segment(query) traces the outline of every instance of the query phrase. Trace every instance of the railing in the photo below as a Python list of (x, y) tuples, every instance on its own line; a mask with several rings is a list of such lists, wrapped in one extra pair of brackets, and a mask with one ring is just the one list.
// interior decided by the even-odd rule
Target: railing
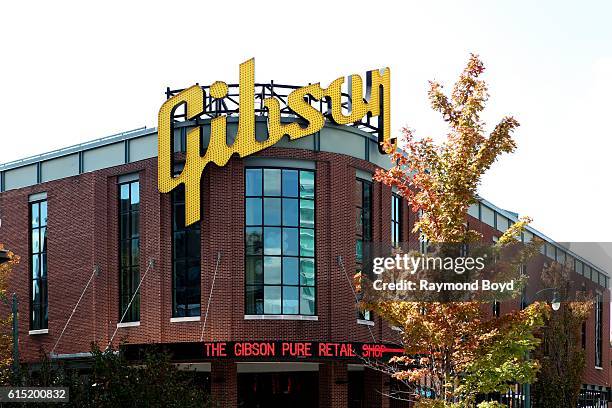
[[(294, 118), (299, 117), (289, 107), (287, 101), (289, 94), (295, 90), (300, 89), (302, 86), (275, 84), (273, 81), (269, 83), (255, 83), (255, 114), (261, 116), (267, 116), (269, 110), (263, 105), (266, 98), (274, 98), (278, 100), (281, 108), (280, 111), (281, 117)], [(239, 97), (239, 84), (228, 84), (228, 95), (219, 99), (212, 97), (209, 92), (210, 86), (203, 86), (201, 87), (204, 92), (204, 111), (199, 118), (213, 118), (221, 115), (234, 116), (238, 116), (240, 104)], [(350, 125), (376, 136), (377, 136), (379, 131), (378, 120), (373, 120), (369, 114), (366, 118)], [(325, 99), (321, 100), (317, 100), (308, 95), (305, 99), (309, 104), (324, 115), (328, 117), (331, 110), (331, 101)], [(342, 109), (346, 112), (350, 111), (352, 100), (351, 95), (346, 93), (342, 93)], [(170, 98), (185, 89), (173, 89), (167, 88), (165, 97)], [(184, 119), (185, 115), (184, 110), (174, 114), (175, 119)]]

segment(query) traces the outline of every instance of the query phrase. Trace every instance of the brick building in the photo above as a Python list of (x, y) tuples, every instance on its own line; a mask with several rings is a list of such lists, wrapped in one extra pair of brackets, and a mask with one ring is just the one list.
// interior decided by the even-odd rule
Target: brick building
[[(23, 362), (37, 362), (41, 348), (55, 359), (74, 360), (86, 358), (92, 341), (104, 346), (164, 344), (176, 352), (177, 363), (202, 373), (214, 398), (225, 407), (250, 406), (390, 407), (400, 405), (384, 396), (391, 385), (389, 379), (342, 352), (342, 347), (391, 347), (399, 342), (399, 333), (375, 315), (357, 312), (350, 278), (357, 267), (360, 242), (419, 241), (411, 231), (413, 215), (391, 189), (371, 180), (376, 168), (388, 166), (388, 158), (378, 153), (376, 138), (358, 127), (327, 125), (317, 134), (291, 142), (285, 141), (247, 158), (232, 158), (225, 167), (209, 166), (202, 179), (202, 221), (191, 227), (184, 227), (184, 193), (159, 194), (157, 187), (157, 135), (155, 129), (136, 130), (0, 166), (0, 241), (22, 258), (9, 283), (20, 299), (19, 351)], [(576, 279), (601, 293), (602, 298), (585, 327), (585, 346), (588, 354), (583, 393), (600, 397), (610, 387), (609, 322), (607, 273), (531, 228), (525, 235), (538, 235), (547, 242), (540, 260), (575, 258)], [(517, 216), (483, 200), (469, 211), (470, 225), (490, 240), (504, 232)], [(186, 128), (195, 124), (186, 122), (178, 130), (174, 141), (178, 163), (184, 154)], [(303, 357), (304, 347), (317, 348), (316, 357)], [(68, 326), (67, 320), (82, 294), (82, 298)], [(198, 122), (206, 134), (207, 121)], [(519, 305), (503, 303), (502, 310)]]

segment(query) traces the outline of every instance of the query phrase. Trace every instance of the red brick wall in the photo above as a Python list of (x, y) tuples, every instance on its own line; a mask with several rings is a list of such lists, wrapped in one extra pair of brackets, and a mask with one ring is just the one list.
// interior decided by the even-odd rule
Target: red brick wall
[[(332, 153), (280, 148), (262, 151), (257, 156), (311, 160), (316, 162), (317, 321), (244, 320), (244, 167), (242, 159), (233, 159), (224, 167), (209, 166), (203, 178), (202, 260), (201, 301), (202, 319), (198, 322), (170, 323), (172, 305), (171, 228), (170, 196), (157, 193), (157, 159), (151, 159), (98, 171), (0, 194), (1, 218), (0, 241), (23, 258), (10, 279), (10, 288), (18, 293), (20, 301), (20, 351), (25, 361), (38, 360), (39, 349), (51, 350), (96, 264), (100, 268), (57, 348), (58, 353), (88, 352), (92, 341), (104, 348), (115, 331), (118, 318), (118, 257), (117, 176), (139, 172), (141, 196), (141, 275), (145, 273), (148, 259), (156, 260), (141, 288), (141, 326), (119, 329), (114, 340), (115, 345), (125, 342), (135, 343), (199, 341), (218, 253), (222, 254), (203, 340), (242, 340), (273, 339), (327, 341), (373, 341), (396, 341), (398, 335), (376, 316), (372, 332), (365, 326), (356, 324), (354, 296), (338, 261), (341, 255), (349, 278), (354, 272), (355, 230), (353, 194), (356, 168), (374, 173), (376, 167), (369, 162)], [(28, 231), (28, 195), (47, 191), (49, 206), (48, 236), (49, 296), (49, 335), (28, 335), (29, 290)], [(391, 189), (375, 182), (373, 213), (373, 240), (390, 241), (390, 211)], [(602, 372), (593, 369), (593, 324), (590, 320), (588, 345), (589, 359), (586, 383), (609, 384), (609, 365), (605, 364)], [(404, 203), (404, 237), (415, 243), (419, 238), (411, 232), (415, 216)], [(488, 239), (498, 232), (472, 219), (471, 225), (482, 231)], [(609, 309), (605, 308), (605, 344), (609, 338)], [(604, 347), (604, 362), (609, 361), (609, 350)]]

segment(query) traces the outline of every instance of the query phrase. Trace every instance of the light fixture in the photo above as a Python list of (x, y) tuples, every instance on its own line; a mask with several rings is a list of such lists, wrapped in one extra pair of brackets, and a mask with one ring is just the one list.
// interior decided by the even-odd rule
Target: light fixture
[(561, 303), (560, 299), (559, 294), (556, 290), (553, 295), (553, 298), (551, 304), (553, 311), (557, 311), (560, 309)]

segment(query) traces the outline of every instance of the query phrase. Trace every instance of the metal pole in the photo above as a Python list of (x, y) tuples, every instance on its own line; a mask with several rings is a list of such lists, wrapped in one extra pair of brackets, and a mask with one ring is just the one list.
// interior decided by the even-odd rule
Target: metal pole
[(12, 324), (13, 346), (13, 368), (14, 374), (17, 374), (19, 370), (19, 362), (18, 325), (18, 298), (16, 293), (13, 293), (12, 298), (12, 316), (13, 320)]

